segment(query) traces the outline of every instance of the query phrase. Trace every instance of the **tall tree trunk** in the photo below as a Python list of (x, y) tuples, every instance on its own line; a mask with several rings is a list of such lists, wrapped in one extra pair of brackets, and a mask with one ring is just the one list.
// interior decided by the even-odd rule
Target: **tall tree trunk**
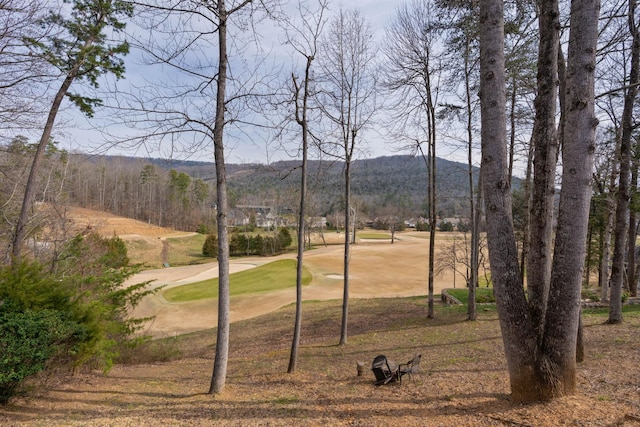
[(527, 389), (535, 381), (535, 373), (533, 356), (536, 344), (535, 334), (528, 315), (528, 308), (518, 268), (518, 256), (511, 214), (511, 197), (508, 172), (508, 159), (506, 149), (505, 81), (504, 68), (504, 26), (503, 3), (499, 0), (480, 0), (480, 71), (481, 127), (483, 188), (485, 199), (488, 244), (492, 277), (510, 378), (512, 395), (525, 397)]
[(477, 289), (479, 282), (479, 263), (480, 241), (480, 225), (482, 209), (481, 208), (483, 199), (482, 194), (482, 171), (480, 171), (478, 178), (478, 182), (475, 208), (473, 212), (471, 244), (471, 279), (469, 284), (468, 319), (469, 320), (473, 321), (477, 320), (476, 287)]
[(339, 345), (347, 345), (348, 327), (348, 315), (349, 293), (349, 267), (350, 257), (351, 235), (350, 231), (351, 217), (350, 211), (351, 209), (350, 203), (351, 191), (351, 157), (348, 153), (346, 157), (344, 174), (345, 180), (345, 225), (344, 248), (343, 271), (343, 294), (342, 317)]
[(566, 117), (563, 139), (563, 164), (562, 185), (552, 271), (549, 302), (545, 324), (544, 338), (541, 349), (544, 363), (541, 367), (548, 385), (544, 385), (542, 397), (547, 398), (575, 393), (576, 369), (578, 333), (580, 328), (580, 300), (590, 205), (595, 135), (598, 122), (594, 112), (594, 98), (595, 62), (597, 39), (597, 27), (600, 5), (598, 0), (572, 1), (571, 10), (571, 26), (566, 84), (566, 107), (564, 113)]
[(56, 118), (62, 102), (75, 78), (80, 67), (81, 63), (78, 63), (67, 75), (61, 86), (58, 90), (55, 96), (46, 121), (45, 126), (37, 147), (27, 181), (19, 218), (16, 223), (13, 235), (11, 252), (12, 256), (11, 264), (15, 265), (20, 262), (23, 244), (27, 233), (26, 231), (29, 214), (32, 208), (35, 194), (37, 176), (40, 170), (40, 165), (46, 152), (46, 148), (50, 140)]
[(477, 320), (476, 291), (478, 284), (479, 254), (479, 227), (480, 215), (477, 214), (481, 200), (481, 185), (479, 176), (478, 183), (477, 203), (476, 205), (474, 190), (475, 190), (473, 172), (473, 144), (472, 99), (470, 83), (470, 68), (469, 64), (470, 46), (469, 39), (465, 45), (464, 61), (465, 73), (465, 91), (467, 120), (466, 127), (467, 132), (469, 196), (471, 225), (470, 262), (471, 268), (470, 275), (470, 279), (467, 284), (468, 288), (468, 305), (467, 310), (468, 320), (473, 321)]
[(615, 206), (612, 207), (608, 206), (614, 204), (609, 202), (610, 195), (607, 195), (607, 211), (605, 214), (604, 229), (601, 236), (600, 251), (599, 281), (600, 291), (601, 289), (600, 300), (606, 303), (609, 299), (610, 269), (610, 255), (611, 239), (615, 214)]
[[(538, 0), (540, 39), (538, 52), (537, 91), (535, 102), (536, 113), (532, 135), (532, 143), (534, 147), (534, 168), (530, 222), (530, 239), (529, 258), (527, 264), (527, 287), (533, 324), (542, 327), (549, 294), (553, 240), (555, 180), (558, 146), (555, 117), (558, 91), (557, 82), (558, 78), (559, 16), (557, 1)], [(539, 335), (543, 332), (538, 330)]]
[(517, 90), (517, 85), (515, 72), (512, 78), (512, 85), (510, 97), (509, 116), (510, 127), (509, 134), (509, 150), (508, 171), (508, 175), (510, 180), (509, 185), (511, 188), (512, 184), (513, 174), (513, 170), (515, 155), (516, 125), (516, 112)]
[(305, 248), (305, 225), (307, 182), (308, 133), (307, 111), (309, 94), (309, 84), (313, 55), (308, 55), (306, 65), (301, 110), (298, 105), (299, 95), (300, 89), (296, 81), (295, 76), (292, 76), (294, 86), (296, 103), (295, 108), (296, 122), (301, 126), (302, 132), (302, 155), (300, 197), (298, 221), (297, 250), (296, 289), (296, 309), (293, 338), (288, 369), (287, 373), (293, 373), (296, 368), (302, 321), (302, 289), (303, 267), (303, 260)]
[(229, 331), (230, 327), (229, 310), (229, 292), (229, 244), (227, 219), (228, 209), (226, 171), (223, 140), (225, 120), (226, 88), (227, 66), (228, 62), (227, 51), (227, 13), (224, 0), (218, 0), (218, 13), (219, 23), (218, 28), (219, 60), (217, 78), (216, 111), (213, 134), (215, 166), (216, 171), (217, 207), (218, 257), (219, 285), (218, 296), (218, 312), (217, 335), (213, 372), (209, 392), (210, 394), (221, 393), (224, 388), (226, 380), (229, 346)]
[(481, 56), (482, 166), (487, 213), (487, 236), (498, 311), (510, 377), (512, 397), (515, 402), (539, 401), (573, 393), (575, 388), (576, 345), (579, 320), (581, 279), (584, 266), (585, 243), (591, 191), (590, 184), (597, 121), (594, 114), (594, 75), (599, 3), (593, 0), (573, 1), (571, 7), (571, 26), (567, 80), (566, 134), (564, 138), (562, 190), (553, 260), (551, 270), (548, 304), (541, 318), (542, 326), (533, 322), (522, 285), (511, 215), (511, 203), (505, 142), (506, 138), (503, 13), (502, 2), (498, 0), (480, 0), (480, 40)]
[(531, 228), (530, 226), (531, 218), (532, 188), (533, 160), (534, 147), (532, 143), (530, 143), (527, 158), (527, 164), (524, 182), (524, 194), (525, 206), (524, 213), (522, 245), (520, 256), (520, 265), (521, 281), (525, 282), (525, 276), (527, 268), (527, 260), (529, 256)]
[(638, 277), (636, 259), (638, 218), (637, 209), (634, 202), (637, 201), (638, 193), (638, 189), (637, 185), (638, 181), (639, 153), (637, 142), (633, 150), (634, 153), (632, 161), (631, 176), (630, 199), (631, 205), (629, 222), (628, 253), (627, 257), (628, 259), (627, 273), (629, 291), (631, 296), (637, 296)]
[(609, 318), (607, 323), (622, 323), (622, 305), (621, 298), (624, 275), (625, 254), (628, 234), (629, 206), (629, 182), (631, 155), (631, 141), (633, 129), (633, 109), (638, 89), (638, 84), (640, 80), (640, 36), (635, 21), (636, 0), (630, 0), (628, 13), (629, 31), (633, 38), (628, 86), (625, 93), (623, 113), (621, 122), (622, 134), (620, 149), (620, 171), (617, 197), (616, 218), (614, 236), (614, 249), (610, 287)]
[(434, 308), (434, 271), (436, 228), (437, 216), (436, 175), (436, 126), (435, 107), (431, 88), (430, 75), (426, 72), (426, 86), (428, 133), (428, 138), (429, 178), (429, 196), (430, 220), (432, 225), (430, 233), (429, 248), (428, 309), (427, 318), (431, 319), (435, 317)]
[[(612, 162), (611, 172), (608, 178), (609, 182), (606, 190), (603, 188), (599, 190), (601, 195), (605, 196), (606, 209), (605, 212), (604, 229), (602, 233), (601, 240), (599, 275), (599, 284), (601, 291), (600, 300), (604, 302), (609, 301), (610, 275), (611, 249), (611, 243), (615, 220), (615, 214), (616, 206), (614, 194), (619, 173), (619, 162), (614, 160)], [(615, 158), (619, 158), (620, 146), (621, 137), (616, 136)]]

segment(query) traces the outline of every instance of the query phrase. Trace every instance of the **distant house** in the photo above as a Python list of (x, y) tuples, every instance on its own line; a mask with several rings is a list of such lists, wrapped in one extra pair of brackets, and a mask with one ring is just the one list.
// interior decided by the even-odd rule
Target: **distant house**
[(309, 217), (307, 220), (308, 226), (312, 229), (322, 229), (326, 228), (327, 223), (327, 219), (326, 216), (318, 216), (314, 217)]
[(251, 217), (255, 218), (255, 225), (260, 228), (269, 229), (289, 226), (287, 217), (291, 215), (292, 209), (287, 207), (274, 207), (262, 205), (237, 205), (236, 210), (242, 211), (246, 218), (243, 225), (249, 224)]
[(239, 227), (249, 225), (250, 221), (250, 217), (243, 212), (242, 210), (238, 209), (231, 209), (229, 213), (229, 217), (228, 224), (231, 226)]
[(411, 219), (404, 220), (405, 227), (408, 228), (416, 228), (417, 220), (416, 218), (409, 218)]

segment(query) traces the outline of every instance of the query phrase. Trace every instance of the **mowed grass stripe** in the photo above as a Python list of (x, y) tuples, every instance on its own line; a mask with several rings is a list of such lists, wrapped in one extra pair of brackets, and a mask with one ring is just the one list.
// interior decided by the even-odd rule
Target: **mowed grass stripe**
[[(250, 294), (277, 290), (294, 287), (296, 282), (296, 261), (291, 259), (284, 259), (230, 275), (230, 295)], [(165, 299), (170, 302), (185, 302), (218, 297), (218, 278), (183, 285), (165, 290), (162, 294)], [(309, 284), (312, 278), (311, 273), (303, 267), (303, 285)]]

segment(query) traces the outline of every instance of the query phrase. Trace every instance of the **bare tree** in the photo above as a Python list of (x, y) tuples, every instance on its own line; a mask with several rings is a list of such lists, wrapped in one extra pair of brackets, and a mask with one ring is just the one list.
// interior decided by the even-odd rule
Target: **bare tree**
[[(459, 139), (465, 139), (467, 154), (467, 170), (469, 186), (469, 215), (471, 222), (470, 259), (470, 277), (468, 283), (469, 296), (468, 301), (468, 320), (476, 320), (477, 315), (475, 291), (478, 284), (480, 256), (480, 227), (482, 200), (482, 191), (480, 191), (480, 172), (476, 177), (474, 161), (474, 154), (477, 150), (475, 139), (475, 127), (477, 119), (478, 100), (474, 94), (477, 90), (478, 83), (477, 68), (479, 57), (478, 47), (477, 4), (472, 2), (468, 3), (461, 3), (442, 1), (438, 3), (443, 15), (440, 19), (444, 21), (443, 25), (447, 28), (447, 44), (450, 48), (447, 62), (454, 65), (448, 79), (449, 83), (456, 92), (462, 80), (463, 91), (459, 98), (464, 107), (450, 106), (454, 113), (463, 116), (465, 135)], [(510, 110), (514, 110), (513, 102)]]
[(300, 196), (298, 218), (296, 292), (296, 311), (292, 344), (288, 369), (288, 373), (295, 373), (299, 345), (302, 321), (302, 294), (303, 262), (305, 247), (305, 238), (307, 207), (307, 167), (310, 135), (309, 122), (310, 103), (313, 99), (312, 87), (313, 81), (312, 65), (318, 51), (318, 42), (326, 21), (325, 15), (328, 5), (327, 0), (318, 0), (317, 9), (312, 10), (306, 2), (298, 1), (299, 23), (290, 22), (286, 28), (287, 32), (287, 42), (293, 47), (294, 51), (305, 59), (304, 76), (298, 77), (295, 72), (291, 74), (294, 110), (294, 121), (300, 126), (302, 159), (301, 168)]
[[(434, 267), (437, 208), (436, 203), (436, 108), (438, 97), (438, 82), (444, 69), (440, 63), (442, 52), (438, 51), (437, 42), (439, 29), (432, 17), (435, 7), (431, 0), (415, 0), (398, 8), (395, 20), (387, 30), (387, 43), (385, 47), (386, 63), (386, 87), (397, 96), (396, 108), (400, 112), (396, 121), (401, 127), (398, 132), (406, 136), (411, 130), (419, 134), (409, 139), (414, 141), (413, 149), (422, 155), (427, 165), (430, 233), (428, 280), (428, 318), (434, 318)], [(423, 146), (427, 145), (426, 154)]]
[(226, 381), (229, 346), (229, 246), (228, 220), (230, 211), (227, 190), (226, 157), (230, 148), (226, 136), (234, 129), (242, 134), (244, 126), (256, 125), (257, 119), (253, 113), (259, 99), (267, 95), (266, 79), (259, 70), (264, 60), (263, 52), (257, 47), (258, 34), (254, 25), (274, 11), (277, 1), (232, 0), (160, 2), (152, 0), (140, 3), (143, 12), (137, 16), (139, 25), (149, 31), (148, 40), (138, 40), (137, 46), (144, 51), (149, 65), (161, 67), (169, 81), (147, 81), (127, 93), (119, 93), (114, 102), (127, 118), (128, 124), (139, 132), (129, 139), (121, 141), (122, 145), (156, 144), (170, 151), (171, 156), (176, 150), (190, 153), (200, 150), (213, 150), (216, 179), (216, 207), (219, 283), (217, 337), (214, 363), (209, 393), (215, 394), (223, 391)]
[(43, 109), (41, 99), (46, 96), (47, 86), (55, 78), (53, 69), (42, 55), (33, 55), (25, 41), (25, 37), (35, 41), (45, 42), (44, 37), (60, 29), (45, 20), (48, 12), (44, 1), (36, 0), (3, 0), (0, 4), (0, 68), (2, 72), (0, 76), (0, 127), (4, 134), (0, 138), (13, 137), (12, 130), (23, 131), (36, 129), (41, 115), (46, 113)]
[(576, 384), (576, 346), (580, 315), (580, 295), (591, 190), (590, 186), (597, 121), (594, 114), (594, 77), (599, 1), (572, 1), (566, 91), (562, 186), (546, 310), (538, 325), (531, 315), (521, 280), (511, 214), (511, 200), (505, 142), (506, 122), (505, 112), (504, 25), (502, 1), (482, 0), (480, 4), (481, 83), (483, 184), (487, 210), (487, 236), (494, 287), (511, 384), (512, 397), (516, 402), (538, 401), (574, 393)]
[(376, 108), (376, 98), (375, 53), (372, 30), (358, 9), (346, 10), (341, 8), (330, 22), (321, 44), (319, 63), (322, 73), (319, 83), (319, 91), (318, 102), (324, 116), (329, 121), (329, 135), (336, 142), (324, 148), (338, 155), (344, 163), (345, 240), (344, 245), (344, 285), (340, 345), (347, 345), (348, 304), (349, 300), (349, 269), (351, 237), (350, 232), (353, 225), (351, 199), (351, 168), (356, 153), (356, 149), (362, 138), (361, 132), (369, 125)]

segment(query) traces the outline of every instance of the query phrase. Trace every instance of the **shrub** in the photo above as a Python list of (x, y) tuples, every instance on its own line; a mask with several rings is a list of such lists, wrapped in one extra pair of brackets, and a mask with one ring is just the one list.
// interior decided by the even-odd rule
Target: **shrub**
[(209, 234), (205, 240), (203, 247), (202, 252), (204, 256), (209, 257), (216, 258), (218, 254), (218, 245), (217, 236), (214, 234)]
[(285, 227), (281, 227), (278, 233), (278, 250), (280, 251), (285, 249), (289, 247), (292, 243), (292, 238), (289, 229)]
[(454, 231), (454, 227), (452, 223), (450, 222), (441, 222), (439, 226), (439, 230), (443, 232), (450, 232)]
[(415, 227), (416, 231), (430, 231), (430, 228), (429, 223), (423, 220), (418, 220), (420, 221), (416, 222), (416, 226)]
[(627, 292), (622, 292), (621, 296), (621, 300), (623, 304), (624, 303), (628, 300), (629, 296), (629, 293)]
[(581, 299), (586, 300), (588, 300), (596, 302), (600, 301), (600, 297), (598, 293), (595, 291), (591, 289), (582, 289), (581, 294)]
[(36, 261), (23, 262), (14, 266), (0, 269), (0, 304), (2, 308), (0, 320), (0, 402), (6, 402), (14, 393), (24, 379), (46, 368), (53, 363), (78, 367), (88, 364), (108, 372), (118, 354), (119, 346), (125, 343), (136, 343), (130, 338), (146, 319), (131, 319), (128, 314), (144, 296), (156, 291), (147, 289), (149, 282), (144, 282), (124, 287), (123, 282), (140, 269), (136, 266), (129, 266), (125, 247), (119, 238), (105, 239), (95, 234), (77, 235), (62, 248), (59, 259), (47, 270)]
[(3, 304), (5, 309), (0, 315), (0, 381), (0, 404), (6, 404), (24, 379), (44, 370), (50, 360), (57, 356), (66, 356), (73, 353), (75, 343), (79, 337), (84, 335), (82, 326), (73, 320), (67, 320), (64, 312), (53, 310), (39, 310), (41, 311), (7, 309), (11, 303), (4, 299)]

